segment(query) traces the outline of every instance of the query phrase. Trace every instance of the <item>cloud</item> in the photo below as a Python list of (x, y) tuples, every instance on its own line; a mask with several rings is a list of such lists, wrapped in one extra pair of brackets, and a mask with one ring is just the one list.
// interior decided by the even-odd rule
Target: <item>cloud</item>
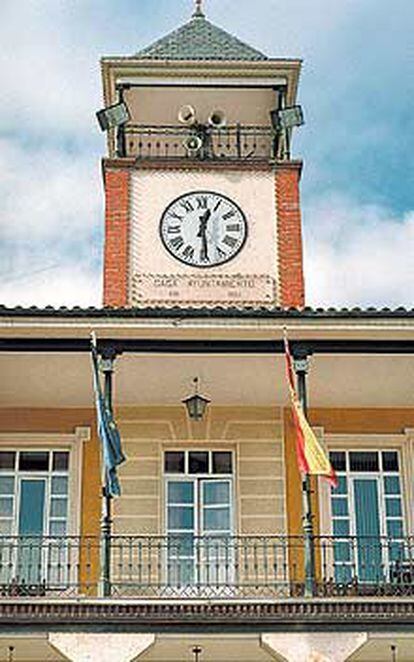
[(44, 307), (50, 305), (55, 307), (66, 306), (71, 307), (76, 306), (87, 307), (92, 305), (100, 307), (102, 301), (100, 271), (79, 263), (75, 260), (63, 265), (55, 265), (51, 262), (42, 269), (27, 274), (21, 273), (16, 273), (15, 280), (10, 282), (2, 278), (0, 289), (0, 300), (2, 305), (11, 306), (21, 305), (27, 307), (33, 306)]
[(156, 0), (119, 0), (115, 3), (105, 0), (1, 0), (0, 5), (0, 78), (2, 90), (2, 103), (0, 107), (0, 124), (9, 131), (41, 136), (46, 141), (57, 140), (61, 142), (69, 137), (71, 141), (80, 144), (91, 143), (98, 134), (95, 113), (102, 105), (101, 77), (99, 59), (104, 55), (131, 54), (150, 39), (147, 30), (157, 30), (162, 5), (167, 3)]
[(101, 304), (100, 282), (103, 218), (102, 189), (98, 164), (86, 154), (54, 148), (43, 144), (28, 147), (9, 139), (1, 139), (0, 144), (0, 198), (2, 202), (0, 216), (0, 303), (11, 305), (80, 305)]
[(81, 41), (82, 27), (79, 26), (79, 37), (71, 40), (71, 18), (69, 4), (56, 0), (2, 0), (0, 28), (0, 40), (2, 44), (1, 63), (2, 104), (0, 110), (0, 117), (3, 127), (19, 131), (46, 134), (51, 131), (59, 131), (60, 135), (76, 129), (78, 136), (90, 134), (94, 120), (93, 116), (94, 100), (99, 98), (99, 85), (98, 66), (92, 71), (87, 50), (88, 44)]
[(80, 234), (90, 234), (102, 217), (102, 188), (98, 162), (85, 153), (54, 148), (44, 144), (28, 147), (9, 139), (0, 139), (0, 198), (2, 202), (0, 220), (0, 236), (2, 240), (21, 240), (29, 237), (33, 241), (60, 238), (68, 242), (78, 238)]
[(387, 306), (394, 307), (402, 305), (413, 308), (414, 263), (412, 257), (414, 253), (414, 211), (404, 214), (400, 219), (386, 208), (370, 205), (361, 205), (353, 200), (338, 193), (330, 193), (310, 202), (306, 208), (305, 221), (306, 234), (305, 251), (305, 267), (307, 291), (307, 304), (314, 306)]

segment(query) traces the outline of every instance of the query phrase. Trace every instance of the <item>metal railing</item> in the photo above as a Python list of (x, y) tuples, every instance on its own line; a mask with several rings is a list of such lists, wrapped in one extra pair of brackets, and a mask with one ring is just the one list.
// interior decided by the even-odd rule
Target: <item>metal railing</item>
[(96, 594), (99, 582), (99, 561), (101, 544), (99, 538), (93, 537), (59, 536), (40, 537), (30, 536), (0, 536), (0, 597), (46, 597)]
[[(183, 534), (171, 536), (112, 536), (110, 542), (111, 564), (111, 596), (115, 598), (141, 597), (164, 598), (280, 598), (304, 597), (304, 541), (302, 536), (195, 536)], [(16, 537), (0, 536), (0, 598), (15, 597), (47, 597), (72, 596), (99, 597), (102, 593), (101, 561), (102, 540), (92, 537)], [(314, 538), (316, 565), (314, 595), (329, 598), (353, 596), (414, 596), (414, 538), (384, 538), (319, 536)]]
[(150, 595), (156, 597), (187, 597), (216, 598), (249, 597), (283, 595), (289, 592), (289, 547), (293, 552), (295, 545), (302, 547), (302, 539), (287, 539), (282, 537), (220, 536), (195, 536), (183, 534), (165, 537), (118, 537), (113, 540), (113, 564), (112, 585), (114, 594), (125, 595)]
[(316, 593), (323, 596), (338, 595), (358, 595), (362, 596), (379, 595), (414, 595), (414, 537), (393, 538), (389, 537), (350, 536), (344, 537), (337, 536), (333, 537), (319, 536), (314, 539), (315, 550), (318, 565), (317, 572)]
[(138, 159), (203, 160), (225, 161), (232, 160), (268, 160), (275, 157), (276, 151), (276, 139), (274, 130), (270, 127), (264, 126), (243, 126), (239, 125), (229, 126), (219, 129), (201, 126), (197, 128), (191, 128), (180, 126), (147, 126), (130, 124), (125, 126), (124, 133), (124, 146), (125, 156), (134, 157)]

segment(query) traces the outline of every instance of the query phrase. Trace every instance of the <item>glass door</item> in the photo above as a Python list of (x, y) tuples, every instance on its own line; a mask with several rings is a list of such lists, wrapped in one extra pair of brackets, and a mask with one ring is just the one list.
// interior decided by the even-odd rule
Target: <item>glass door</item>
[(45, 523), (46, 481), (41, 479), (31, 479), (21, 478), (20, 483), (20, 496), (18, 526), (19, 543), (17, 565), (17, 576), (20, 584), (39, 584), (42, 579), (42, 536), (44, 535)]
[(168, 583), (175, 586), (191, 585), (202, 586), (224, 583), (230, 578), (231, 566), (230, 538), (232, 530), (231, 511), (231, 480), (192, 479), (190, 480), (167, 480), (167, 573)]
[(353, 478), (353, 485), (354, 507), (355, 527), (357, 550), (358, 576), (361, 581), (378, 581), (383, 579), (382, 562), (382, 553), (380, 537), (381, 535), (381, 526), (379, 506), (379, 497), (378, 480), (374, 478)]
[(167, 584), (173, 586), (181, 586), (195, 583), (195, 564), (196, 560), (195, 537), (197, 530), (197, 499), (196, 480), (168, 480), (167, 485)]
[(233, 580), (234, 554), (231, 543), (232, 526), (231, 509), (232, 496), (231, 491), (232, 484), (230, 480), (202, 480), (200, 485), (201, 507), (200, 527), (202, 556), (200, 565), (201, 573), (201, 582), (207, 585), (224, 586), (231, 584)]

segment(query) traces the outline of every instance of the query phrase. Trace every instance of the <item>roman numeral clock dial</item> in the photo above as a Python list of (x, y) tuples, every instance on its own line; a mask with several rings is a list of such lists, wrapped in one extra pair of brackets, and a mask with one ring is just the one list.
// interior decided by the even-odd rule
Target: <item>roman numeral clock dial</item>
[(228, 197), (218, 193), (201, 191), (188, 193), (175, 200), (165, 209), (160, 222), (160, 235), (165, 248), (172, 256), (181, 262), (190, 266), (204, 268), (218, 266), (231, 260), (242, 250), (247, 238), (247, 223), (245, 215), (238, 205)]

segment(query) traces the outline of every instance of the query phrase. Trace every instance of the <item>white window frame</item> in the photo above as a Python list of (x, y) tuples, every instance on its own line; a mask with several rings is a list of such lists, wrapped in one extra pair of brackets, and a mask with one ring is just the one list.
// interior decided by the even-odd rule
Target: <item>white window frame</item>
[[(379, 451), (398, 450), (401, 464), (400, 469), (404, 532), (407, 537), (413, 535), (414, 524), (413, 519), (413, 460), (410, 454), (413, 450), (414, 430), (407, 431), (403, 434), (368, 434), (364, 433), (346, 434), (336, 434), (326, 433), (319, 427), (320, 436), (323, 440), (323, 444), (327, 452), (334, 451)], [(329, 482), (320, 476), (318, 481), (320, 526), (320, 535), (332, 536), (331, 492)], [(379, 495), (382, 499), (382, 485), (379, 485)], [(383, 526), (384, 513), (381, 513), (381, 525)], [(362, 475), (367, 478), (368, 473)], [(350, 535), (354, 534), (351, 528)], [(356, 471), (355, 478), (359, 475)], [(351, 493), (353, 500), (353, 489)], [(354, 506), (350, 502), (350, 507)], [(374, 471), (371, 476), (374, 477)]]
[[(366, 472), (348, 470), (340, 473), (344, 473), (347, 479), (348, 487), (348, 492), (350, 531), (350, 536), (356, 536), (355, 501), (355, 491), (354, 480), (368, 480), (375, 481), (377, 488), (379, 515), (380, 534), (383, 538), (388, 536), (387, 529), (387, 521), (394, 518), (386, 516), (385, 505), (386, 497), (384, 489), (384, 477), (392, 475), (397, 475), (401, 481), (401, 496), (402, 516), (395, 519), (402, 519), (403, 523), (403, 536), (406, 536), (406, 532), (407, 514), (404, 499), (402, 479), (402, 458), (400, 449), (394, 448), (393, 450), (398, 453), (400, 470), (397, 472), (390, 472), (384, 471), (381, 467), (378, 471)], [(356, 452), (375, 452), (379, 455), (383, 452), (391, 449), (380, 448), (375, 450), (371, 448), (361, 447)], [(344, 448), (343, 451), (347, 454), (354, 452), (355, 449)]]
[[(165, 447), (162, 451), (163, 496), (164, 505), (163, 512), (163, 520), (162, 527), (164, 535), (168, 535), (167, 525), (168, 519), (168, 493), (167, 486), (169, 481), (180, 481), (187, 482), (191, 480), (196, 483), (200, 480), (229, 480), (230, 484), (230, 535), (235, 536), (235, 524), (237, 520), (236, 513), (236, 497), (235, 492), (236, 470), (236, 459), (234, 450), (224, 447), (211, 447), (211, 445), (206, 445), (206, 447), (185, 448), (181, 447)], [(209, 451), (209, 469), (212, 470), (212, 452), (226, 452), (231, 453), (232, 459), (232, 474), (198, 473), (188, 473), (188, 458), (190, 452), (204, 452)], [(184, 473), (170, 473), (165, 471), (165, 463), (164, 461), (166, 452), (185, 452), (185, 458)], [(200, 510), (202, 499), (202, 495), (197, 493), (195, 500), (196, 505), (194, 521), (195, 525), (194, 530), (194, 535), (199, 536), (205, 535), (200, 532), (200, 524), (201, 514)], [(198, 483), (196, 490), (199, 491)]]
[[(165, 536), (170, 535), (167, 527), (168, 519), (168, 482), (192, 482), (195, 490), (193, 502), (194, 508), (194, 528), (192, 531), (193, 535), (199, 538), (208, 537), (208, 533), (201, 532), (203, 500), (202, 487), (203, 481), (228, 481), (230, 488), (230, 498), (229, 502), (230, 510), (230, 522), (229, 533), (223, 532), (223, 536), (226, 535), (235, 536), (235, 523), (237, 522), (236, 511), (236, 454), (234, 449), (207, 444), (196, 447), (182, 447), (174, 445), (173, 447), (163, 447), (162, 452), (163, 498), (164, 503), (163, 512), (163, 531)], [(232, 460), (232, 474), (212, 473), (212, 456), (213, 452), (226, 452), (231, 454)], [(189, 473), (189, 452), (209, 452), (209, 457), (208, 461), (209, 469), (209, 473)], [(165, 454), (168, 452), (185, 452), (184, 468), (184, 472), (169, 472), (165, 471)], [(166, 575), (164, 575), (162, 580), (166, 581)], [(164, 569), (168, 565), (164, 563)], [(185, 592), (185, 586), (182, 591)], [(187, 532), (191, 532), (190, 528)]]
[[(83, 444), (91, 439), (91, 432), (89, 427), (76, 427), (73, 433), (44, 433), (40, 432), (32, 433), (10, 433), (0, 432), (0, 451), (23, 451), (27, 450), (42, 451), (69, 451), (68, 488), (69, 511), (67, 516), (68, 536), (80, 536), (81, 516), (82, 463), (83, 455)], [(24, 477), (38, 478), (44, 480), (50, 472), (21, 472)], [(49, 503), (49, 496), (46, 489), (45, 502), (45, 509)], [(14, 526), (16, 526), (16, 512), (14, 518)], [(16, 484), (15, 490), (20, 489)]]

